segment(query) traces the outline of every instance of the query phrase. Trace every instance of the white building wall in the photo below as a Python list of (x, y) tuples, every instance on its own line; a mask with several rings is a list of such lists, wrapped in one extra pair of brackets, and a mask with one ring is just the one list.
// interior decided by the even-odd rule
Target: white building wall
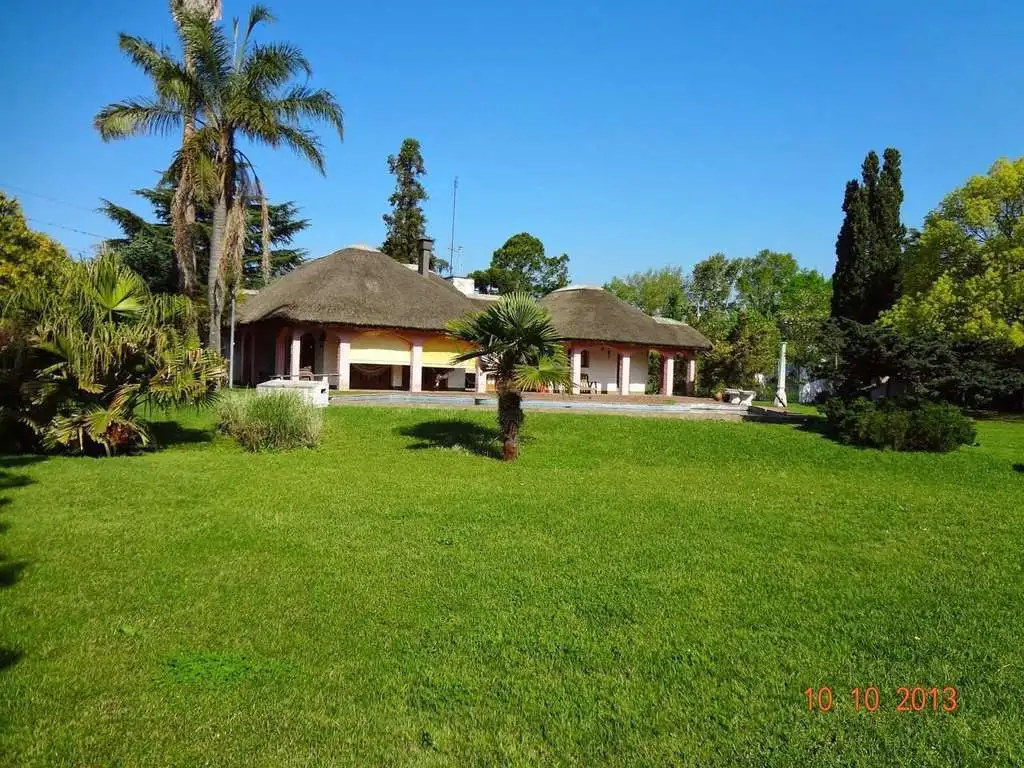
[(318, 375), (327, 375), (330, 383), (333, 388), (338, 386), (337, 368), (338, 352), (338, 342), (336, 337), (332, 334), (328, 334), (325, 343), (322, 363), (323, 367), (319, 368), (314, 372)]
[(587, 376), (590, 382), (598, 382), (602, 393), (615, 392), (618, 373), (618, 352), (608, 347), (600, 346), (586, 347), (589, 357), (589, 366), (581, 367), (581, 373)]
[(631, 354), (630, 365), (630, 379), (629, 390), (630, 394), (645, 394), (648, 376), (648, 370), (649, 356), (646, 350), (633, 350)]
[[(618, 393), (619, 354), (616, 350), (606, 346), (585, 347), (589, 354), (589, 366), (581, 367), (581, 373), (586, 374), (590, 382), (598, 382), (602, 393)], [(648, 372), (648, 354), (646, 350), (633, 350), (630, 357), (629, 390), (630, 394), (645, 394)]]

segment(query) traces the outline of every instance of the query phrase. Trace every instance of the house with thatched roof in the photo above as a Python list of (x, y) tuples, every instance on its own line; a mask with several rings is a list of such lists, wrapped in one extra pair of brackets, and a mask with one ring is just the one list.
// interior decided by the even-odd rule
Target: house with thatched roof
[[(351, 246), (300, 266), (244, 301), (239, 308), (234, 377), (239, 384), (255, 385), (274, 377), (325, 377), (336, 389), (466, 390), (487, 391), (488, 382), (474, 361), (455, 365), (452, 359), (464, 349), (444, 333), (449, 321), (485, 309), (494, 298), (473, 293), (472, 281), (458, 278), (447, 280), (429, 271), (433, 241), (423, 240), (418, 265), (403, 265), (369, 246)], [(651, 317), (599, 287), (573, 286), (555, 291), (542, 299), (565, 341), (570, 356), (574, 391), (643, 394), (648, 378), (648, 352), (662, 353), (663, 394), (672, 394), (675, 359), (681, 359), (686, 366), (686, 393), (692, 393), (697, 353), (712, 346), (706, 338), (684, 323)]]

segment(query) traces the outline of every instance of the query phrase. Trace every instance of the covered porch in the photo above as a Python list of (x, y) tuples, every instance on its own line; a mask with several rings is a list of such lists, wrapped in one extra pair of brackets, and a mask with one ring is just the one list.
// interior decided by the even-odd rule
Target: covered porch
[[(696, 351), (691, 349), (638, 347), (581, 340), (572, 340), (565, 343), (570, 362), (572, 394), (642, 396), (646, 393), (649, 374), (649, 353), (654, 352), (660, 355), (660, 395), (666, 397), (677, 395), (692, 396), (695, 390), (696, 366)], [(676, 363), (677, 359), (685, 371), (680, 392), (676, 392)]]
[(452, 391), (487, 392), (487, 378), (474, 361), (454, 365), (451, 360), (463, 350), (443, 334), (396, 329), (337, 327), (307, 324), (276, 326), (252, 324), (240, 328), (235, 343), (234, 383), (244, 386), (253, 386), (273, 378), (304, 378), (327, 379), (331, 388), (339, 391), (356, 390), (395, 390), (411, 392)]

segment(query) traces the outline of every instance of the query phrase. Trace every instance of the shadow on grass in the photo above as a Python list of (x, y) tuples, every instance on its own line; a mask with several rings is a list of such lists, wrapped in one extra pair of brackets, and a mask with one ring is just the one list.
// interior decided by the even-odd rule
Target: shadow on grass
[(435, 420), (423, 422), (407, 427), (402, 427), (397, 430), (403, 436), (414, 438), (418, 441), (407, 447), (412, 450), (419, 450), (431, 448), (440, 448), (454, 450), (462, 450), (488, 458), (501, 459), (502, 453), (499, 441), (500, 435), (497, 429), (464, 420)]
[(187, 427), (175, 421), (157, 421), (149, 424), (150, 435), (158, 449), (177, 445), (207, 443), (214, 441), (215, 432), (214, 428), (202, 429)]
[(22, 651), (18, 649), (0, 646), (0, 673), (18, 663), (24, 655)]
[[(10, 470), (43, 461), (45, 457), (30, 455), (20, 455), (18, 456), (0, 456), (0, 490), (13, 489), (26, 486), (34, 482), (31, 477)], [(29, 563), (26, 561), (10, 560), (6, 555), (0, 554), (0, 589), (9, 588), (18, 582), (22, 573)], [(0, 645), (0, 672), (18, 663), (24, 655), (20, 649)], [(0, 497), (0, 509), (10, 503), (10, 499), (6, 494)], [(6, 532), (10, 526), (6, 521), (0, 521), (0, 534)]]
[(1013, 465), (1014, 472), (1015, 471), (1019, 473), (1024, 473), (1024, 463), (1017, 463)]

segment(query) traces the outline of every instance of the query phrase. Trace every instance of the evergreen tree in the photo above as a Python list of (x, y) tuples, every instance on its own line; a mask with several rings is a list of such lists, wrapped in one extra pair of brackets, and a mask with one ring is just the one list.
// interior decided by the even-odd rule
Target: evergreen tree
[(891, 307), (898, 297), (900, 268), (905, 231), (900, 219), (900, 208), (903, 198), (899, 152), (891, 147), (884, 152), (884, 166), (880, 169), (878, 156), (873, 150), (867, 154), (862, 167), (862, 182), (854, 180), (847, 183), (843, 206), (845, 217), (836, 244), (837, 261), (833, 279), (832, 315), (836, 318), (865, 324), (874, 322), (880, 314)]
[(403, 141), (398, 155), (392, 155), (387, 158), (388, 170), (396, 178), (395, 189), (389, 200), (393, 212), (382, 216), (387, 228), (387, 236), (381, 247), (382, 251), (401, 263), (416, 263), (418, 256), (418, 241), (425, 236), (426, 220), (421, 207), (422, 201), (428, 199), (428, 194), (418, 178), (426, 174), (419, 141), (413, 138), (408, 138)]

